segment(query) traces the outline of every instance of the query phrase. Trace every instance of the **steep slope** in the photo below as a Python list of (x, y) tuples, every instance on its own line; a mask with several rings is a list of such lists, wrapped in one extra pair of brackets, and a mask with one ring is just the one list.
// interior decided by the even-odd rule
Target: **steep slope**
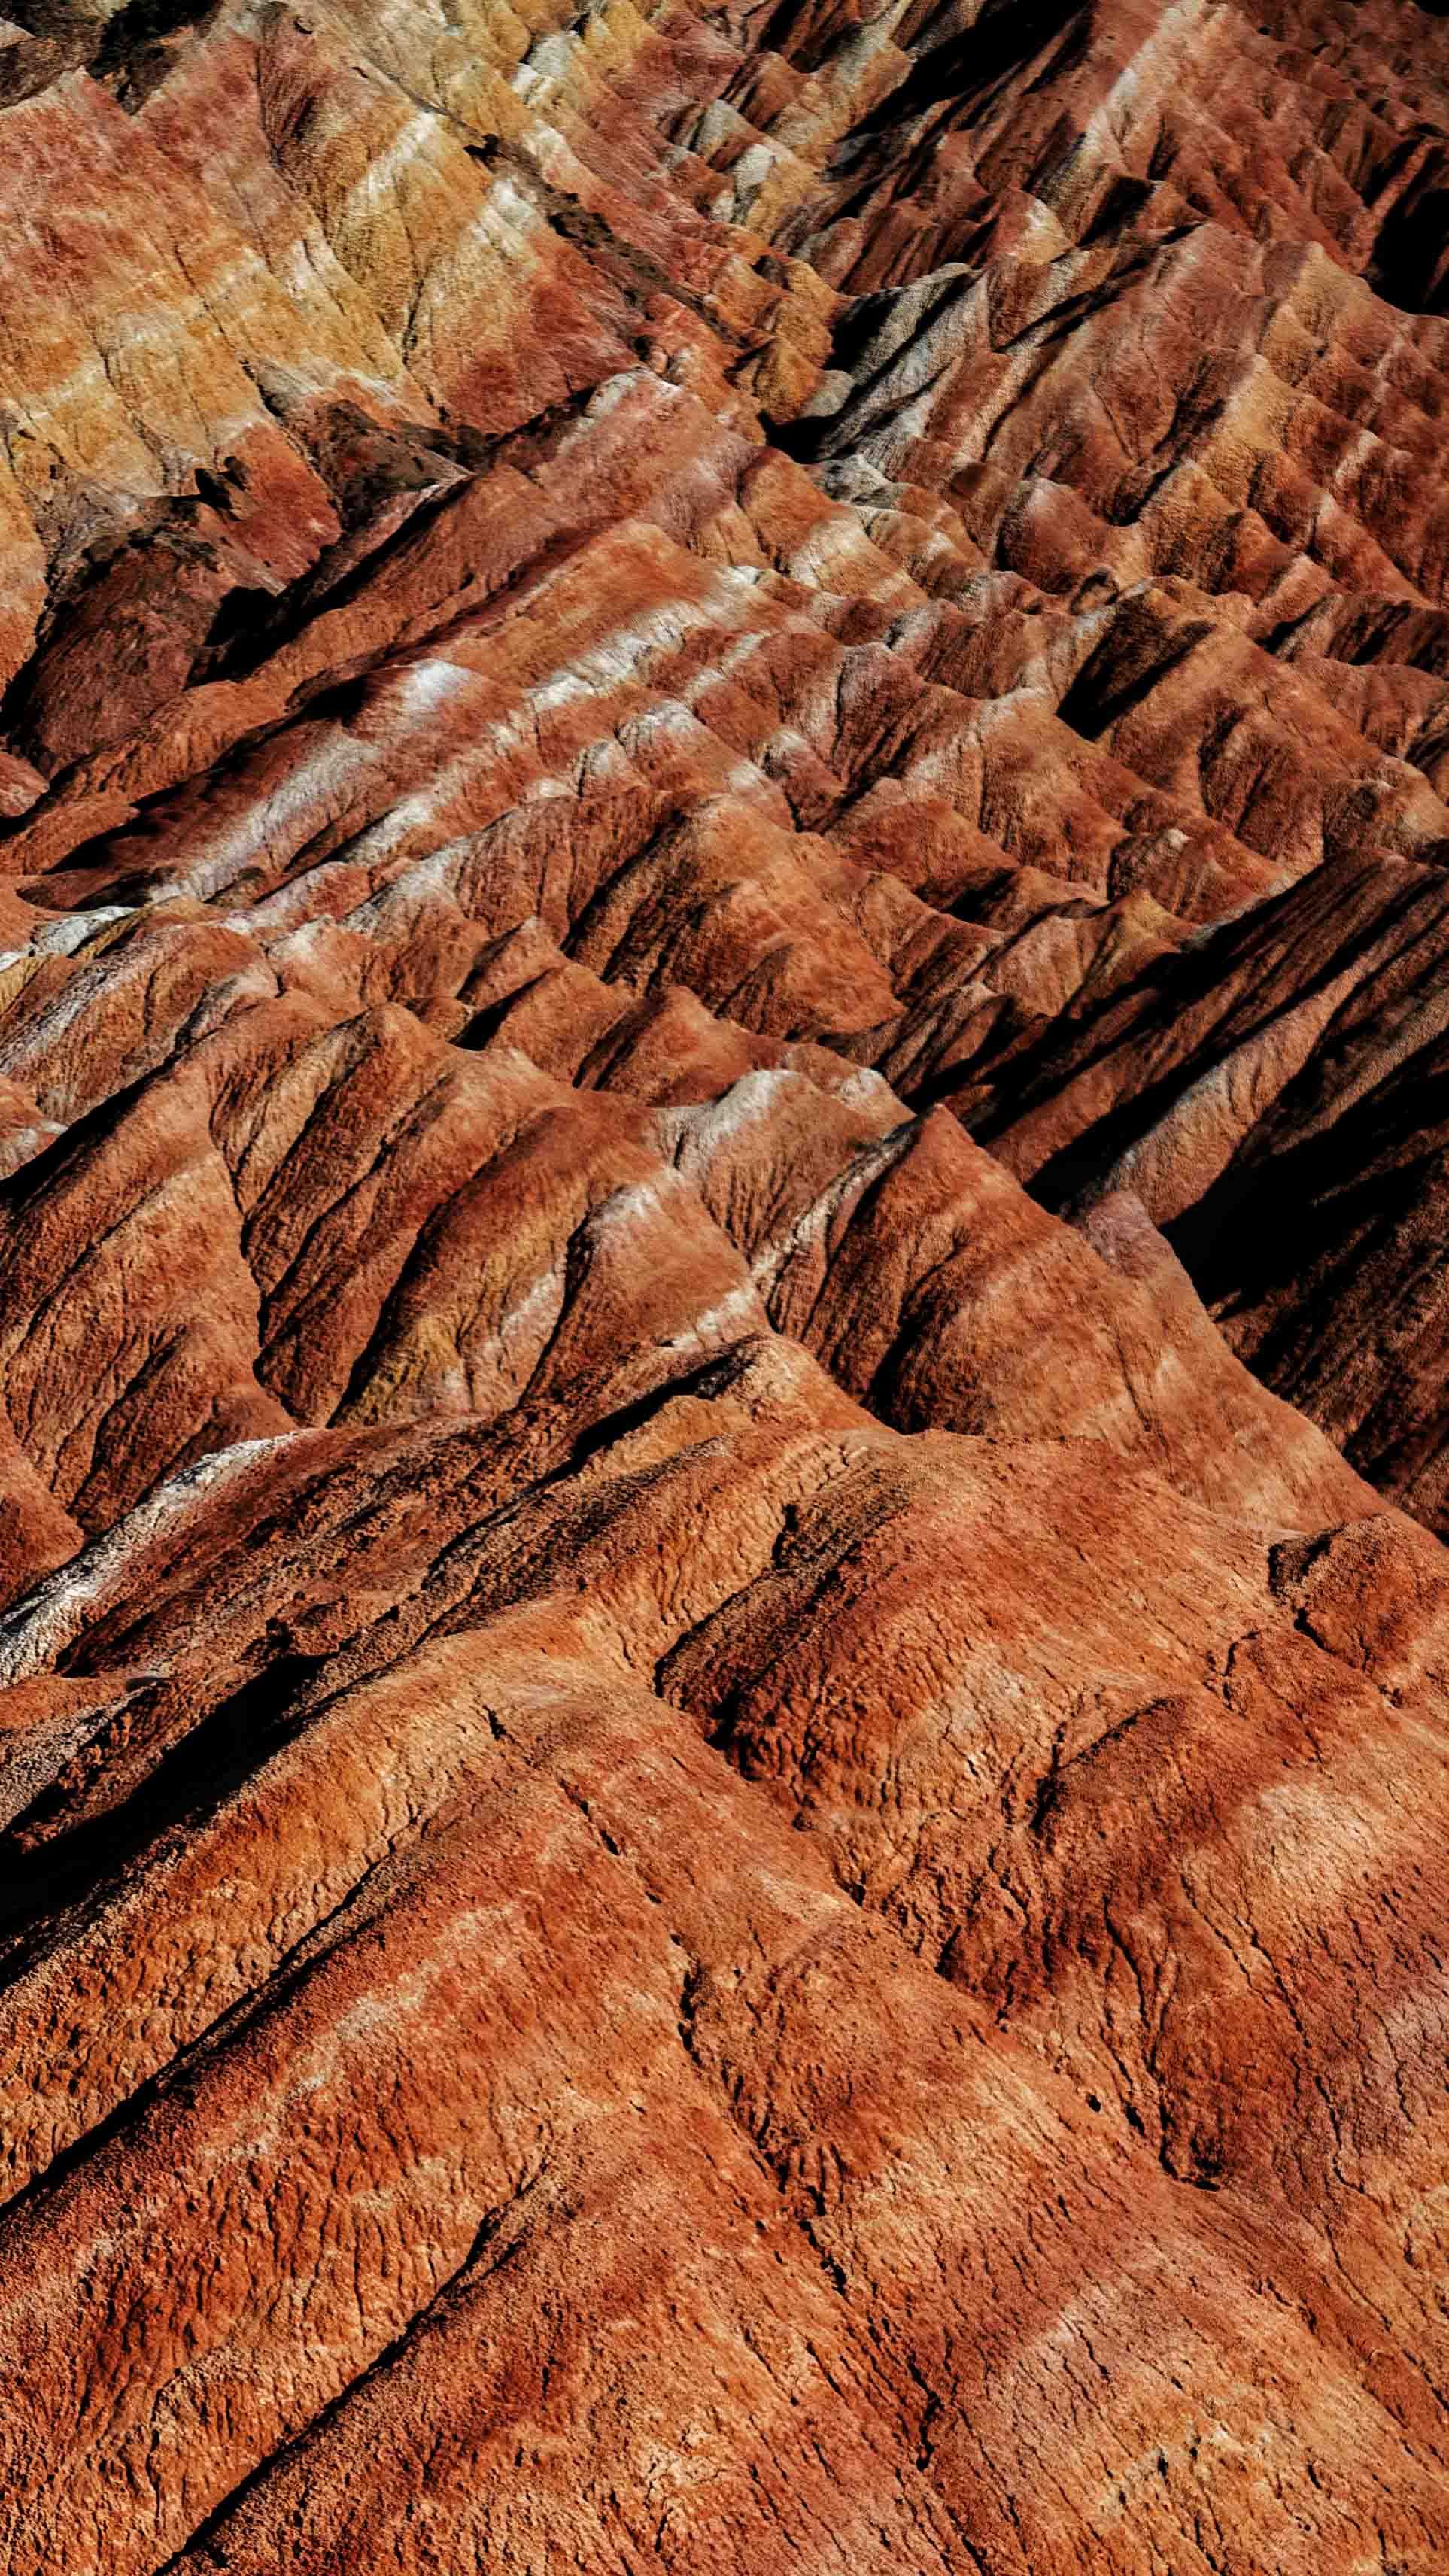
[(1449, 29), (1393, 0), (741, 8), (548, 1), (33, 0), (1, 46), (0, 548), (0, 2375), (0, 2555), (17, 2576), (618, 2570), (1428, 2576), (1449, 2553), (1449, 2031), (1449, 1277), (1444, 1260), (1449, 948)]

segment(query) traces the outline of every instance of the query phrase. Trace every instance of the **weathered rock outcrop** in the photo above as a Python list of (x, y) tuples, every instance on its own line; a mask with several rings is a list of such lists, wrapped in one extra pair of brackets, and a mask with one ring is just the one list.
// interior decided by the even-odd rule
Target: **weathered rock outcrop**
[(17, 2576), (482, 2576), (482, 2570), (930, 2576), (1430, 2576), (1449, 2556), (1449, 1266), (1449, 30), (1396, 0), (892, 0), (754, 11), (704, 0), (217, 0), (33, 0), (0, 48), (0, 1983), (0, 2561)]

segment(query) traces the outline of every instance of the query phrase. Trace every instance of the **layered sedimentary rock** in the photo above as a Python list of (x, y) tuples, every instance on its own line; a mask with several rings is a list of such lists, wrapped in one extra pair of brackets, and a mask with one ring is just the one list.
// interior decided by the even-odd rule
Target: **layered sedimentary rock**
[(34, 0), (0, 47), (0, 1832), (0, 2558), (19, 2576), (356, 2576), (484, 2569), (1425, 2576), (1449, 2553), (1445, 1952), (1449, 1937), (1449, 1331), (1443, 1155), (1449, 1036), (1449, 31), (1393, 0), (781, 8), (265, 0)]

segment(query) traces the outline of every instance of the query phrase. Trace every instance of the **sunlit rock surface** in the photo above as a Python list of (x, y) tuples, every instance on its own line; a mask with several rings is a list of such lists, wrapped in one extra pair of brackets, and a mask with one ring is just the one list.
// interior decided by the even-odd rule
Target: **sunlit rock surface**
[(220, 0), (36, 0), (0, 37), (0, 2131), (0, 2562), (16, 2576), (886, 2576), (1428, 2576), (1449, 2561), (1449, 1180), (1449, 27), (1391, 0), (636, 7), (633, 0)]

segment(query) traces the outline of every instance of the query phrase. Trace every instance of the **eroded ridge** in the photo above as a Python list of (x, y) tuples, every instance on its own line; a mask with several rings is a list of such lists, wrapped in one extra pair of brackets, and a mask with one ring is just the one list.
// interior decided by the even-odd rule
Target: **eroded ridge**
[(0, 2062), (0, 2561), (17, 2576), (614, 2576), (657, 2565), (685, 2576), (1430, 2576), (1448, 2557), (1449, 1329), (1442, 1142), (1449, 1019), (1449, 32), (1393, 0), (811, 7), (327, 0), (34, 0), (0, 47)]

